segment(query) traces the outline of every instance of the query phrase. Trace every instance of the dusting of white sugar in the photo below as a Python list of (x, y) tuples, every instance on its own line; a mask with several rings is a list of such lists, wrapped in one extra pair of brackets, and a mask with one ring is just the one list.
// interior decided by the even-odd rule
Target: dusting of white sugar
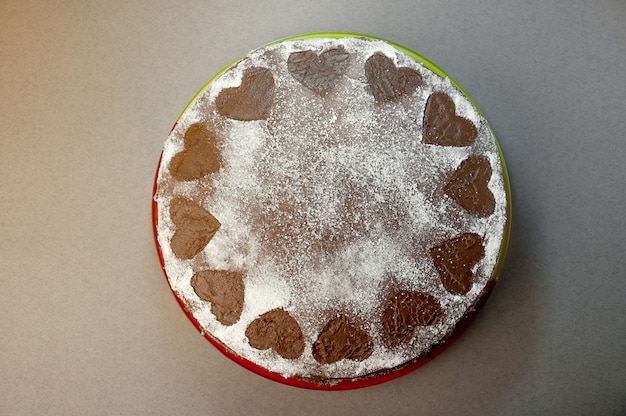
[[(419, 356), (442, 341), (475, 302), (494, 271), (500, 251), (506, 220), (507, 199), (501, 163), (494, 137), (485, 119), (456, 86), (384, 41), (351, 37), (336, 39), (315, 39), (284, 41), (252, 52), (204, 88), (183, 114), (165, 144), (157, 180), (158, 236), (170, 285), (205, 331), (235, 353), (270, 371), (288, 376), (354, 378), (400, 365)], [(436, 296), (446, 317), (435, 325), (419, 328), (411, 342), (396, 349), (384, 348), (377, 336), (382, 301), (390, 282)], [(444, 289), (428, 250), (441, 241), (470, 231), (483, 237), (485, 255), (474, 268), (475, 278), (470, 292), (459, 296)], [(344, 359), (332, 364), (319, 364), (310, 351), (331, 313), (341, 311), (366, 323), (374, 341), (373, 355), (362, 361)], [(488, 185), (496, 200), (494, 213), (485, 218), (476, 218), (440, 191), (446, 178), (472, 153), (487, 156), (493, 172)], [(226, 118), (217, 111), (215, 100), (222, 90), (239, 86), (246, 68), (261, 67), (271, 70), (275, 84), (273, 104), (268, 119), (245, 121)], [(170, 243), (176, 227), (169, 216), (169, 202), (178, 195), (194, 200), (217, 218), (222, 225), (207, 246), (191, 260), (181, 260), (173, 254)], [(211, 304), (198, 298), (190, 283), (194, 271), (206, 269), (244, 271), (245, 298), (241, 318), (231, 326), (222, 325), (211, 312)], [(298, 321), (304, 335), (305, 349), (299, 359), (284, 359), (271, 350), (259, 350), (250, 346), (244, 332), (250, 323), (260, 315), (274, 308), (284, 308)], [(183, 136), (190, 125), (200, 122), (215, 132), (223, 162), (220, 171), (192, 181), (176, 181), (169, 170), (170, 160), (183, 149)], [(423, 144), (424, 113), (428, 97), (442, 91), (453, 99), (458, 115), (472, 122), (478, 131), (474, 144), (458, 147)], [(308, 50), (318, 53), (342, 46), (349, 55), (347, 68), (334, 88), (323, 94), (314, 93), (293, 77), (286, 64), (291, 53)], [(366, 60), (377, 51), (393, 59), (396, 65), (417, 70), (422, 75), (422, 85), (396, 102), (375, 102), (363, 70)]]

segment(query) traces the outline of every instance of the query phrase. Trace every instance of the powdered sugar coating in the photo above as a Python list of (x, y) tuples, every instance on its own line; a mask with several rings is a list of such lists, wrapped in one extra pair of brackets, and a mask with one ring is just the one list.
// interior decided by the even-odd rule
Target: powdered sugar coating
[[(401, 365), (421, 355), (445, 338), (476, 300), (490, 278), (498, 261), (506, 220), (506, 197), (502, 168), (494, 138), (485, 119), (448, 78), (442, 78), (385, 41), (350, 37), (285, 41), (253, 51), (207, 86), (188, 107), (165, 143), (155, 198), (159, 207), (157, 232), (169, 283), (205, 331), (236, 354), (285, 377), (354, 378)], [(446, 316), (435, 326), (419, 327), (410, 343), (388, 351), (376, 338), (380, 328), (380, 305), (391, 283), (437, 297)], [(475, 281), (466, 295), (453, 295), (444, 289), (427, 250), (439, 242), (465, 232), (474, 232), (484, 237), (485, 257), (475, 266)], [(222, 89), (239, 86), (245, 69), (257, 66), (271, 69), (275, 83), (274, 105), (267, 120), (239, 121), (222, 117), (215, 107), (215, 99)], [(374, 353), (362, 362), (345, 359), (333, 364), (320, 364), (312, 357), (311, 348), (322, 328), (335, 313), (346, 313), (363, 321), (374, 340)], [(472, 153), (488, 157), (493, 173), (488, 185), (496, 201), (495, 213), (485, 218), (472, 217), (441, 191), (447, 175)], [(169, 246), (174, 230), (167, 207), (174, 195), (192, 198), (219, 219), (222, 226), (208, 245), (192, 260), (177, 259)], [(221, 325), (210, 311), (210, 306), (197, 296), (189, 284), (194, 271), (205, 269), (235, 270), (245, 272), (245, 301), (240, 320), (232, 326)], [(182, 137), (189, 126), (200, 121), (217, 133), (223, 162), (222, 170), (196, 181), (180, 182), (173, 180), (168, 169), (170, 159), (182, 149)], [(305, 339), (305, 352), (296, 360), (283, 359), (273, 351), (250, 348), (244, 330), (256, 317), (274, 308), (284, 308), (300, 323)], [(455, 102), (457, 114), (471, 121), (479, 131), (475, 143), (465, 147), (426, 145), (422, 141), (425, 102), (433, 92), (446, 92)], [(286, 66), (290, 53), (306, 50), (320, 52), (340, 46), (350, 53), (347, 71), (334, 88), (321, 96), (308, 89), (290, 75)], [(376, 103), (368, 87), (363, 69), (366, 59), (378, 51), (393, 59), (397, 65), (419, 70), (424, 82), (416, 91), (394, 103)]]

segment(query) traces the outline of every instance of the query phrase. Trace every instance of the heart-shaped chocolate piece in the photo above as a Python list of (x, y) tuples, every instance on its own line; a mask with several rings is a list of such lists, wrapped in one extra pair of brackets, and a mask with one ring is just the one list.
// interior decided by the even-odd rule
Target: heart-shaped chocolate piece
[(170, 208), (170, 216), (176, 228), (170, 243), (174, 255), (181, 259), (191, 259), (203, 249), (213, 237), (221, 225), (219, 221), (209, 212), (195, 202), (183, 197), (177, 197), (171, 201)]
[(344, 315), (339, 314), (328, 322), (319, 335), (313, 346), (312, 352), (315, 359), (322, 364), (330, 364), (345, 359), (349, 359), (357, 361), (362, 361), (368, 358), (373, 352), (373, 342), (371, 336), (363, 329)]
[(461, 163), (444, 187), (444, 192), (458, 203), (463, 208), (476, 217), (486, 217), (492, 214), (495, 210), (495, 198), (488, 186), (492, 173), (490, 162), (485, 156), (471, 155)]
[(195, 123), (188, 128), (184, 135), (184, 149), (172, 157), (169, 165), (169, 169), (174, 179), (181, 181), (188, 181), (198, 179), (209, 174), (217, 172), (220, 168), (222, 162), (220, 153), (216, 146), (217, 138), (215, 134), (211, 131), (202, 123)]
[(426, 106), (424, 120), (424, 130), (423, 139), (424, 143), (445, 146), (450, 146), (461, 147), (473, 144), (477, 136), (477, 129), (471, 121), (465, 118), (456, 115), (456, 107), (453, 100), (446, 93), (438, 92), (431, 95), (428, 100)]
[(397, 101), (400, 97), (413, 93), (422, 83), (422, 76), (417, 70), (406, 67), (397, 67), (392, 59), (379, 52), (369, 57), (365, 63), (365, 74), (371, 90), (376, 102)]
[(281, 308), (277, 308), (269, 311), (263, 314), (250, 323), (246, 330), (245, 334), (249, 341), (250, 345), (254, 348), (263, 350), (272, 348), (282, 357), (288, 359), (295, 359), (301, 356), (304, 349), (304, 338), (300, 327), (296, 320), (286, 311)]
[(430, 249), (430, 254), (433, 260), (436, 269), (445, 288), (451, 293), (460, 295), (465, 294), (470, 290), (473, 284), (474, 276), (472, 269), (485, 255), (484, 245), (480, 235), (473, 233), (464, 233), (456, 237), (444, 241), (438, 245)]
[(311, 90), (321, 95), (334, 88), (346, 70), (349, 55), (343, 47), (326, 50), (319, 55), (310, 50), (291, 53), (288, 59), (288, 70), (295, 79)]
[(396, 347), (401, 344), (410, 342), (414, 335), (418, 327), (423, 326), (435, 325), (444, 317), (444, 312), (437, 298), (427, 293), (400, 289), (394, 289), (389, 294), (383, 304), (384, 309), (382, 315), (382, 337), (384, 344), (391, 348)]
[(269, 117), (274, 95), (275, 84), (273, 76), (269, 69), (261, 67), (252, 67), (245, 70), (240, 86), (223, 89), (217, 96), (215, 101), (218, 112), (222, 115), (229, 118), (237, 120), (246, 121), (266, 119)]
[(191, 281), (191, 285), (195, 292), (201, 299), (211, 303), (211, 312), (215, 315), (217, 320), (224, 325), (229, 326), (237, 322), (240, 318), (244, 303), (244, 293), (243, 274), (236, 272), (220, 270), (204, 270), (195, 273), (192, 277)]

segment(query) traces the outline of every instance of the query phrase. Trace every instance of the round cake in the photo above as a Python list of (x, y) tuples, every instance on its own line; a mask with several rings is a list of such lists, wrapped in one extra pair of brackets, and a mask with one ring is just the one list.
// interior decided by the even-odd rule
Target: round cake
[(323, 33), (285, 39), (254, 50), (216, 75), (189, 103), (166, 140), (156, 176), (153, 209), (156, 239), (167, 280), (178, 301), (199, 330), (230, 358), (264, 376), (293, 385), (315, 388), (348, 388), (374, 384), (403, 374), (429, 359), (448, 344), (487, 297), (501, 269), (509, 233), (510, 203), (507, 175), (496, 139), (480, 110), (452, 79), (424, 58), (396, 44), (369, 36), (341, 33)]

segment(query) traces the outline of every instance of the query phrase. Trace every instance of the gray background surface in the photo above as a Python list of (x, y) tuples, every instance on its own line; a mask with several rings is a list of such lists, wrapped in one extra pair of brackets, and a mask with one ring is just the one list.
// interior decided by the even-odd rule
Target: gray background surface
[[(626, 164), (626, 2), (622, 0), (436, 1), (142, 1), (126, 2), (2, 0), (0, 10), (0, 415), (240, 415), (314, 414), (327, 415), (626, 415)], [(501, 280), (483, 313), (464, 337), (436, 360), (406, 377), (372, 388), (346, 392), (318, 392), (298, 389), (268, 381), (230, 362), (202, 338), (180, 310), (160, 270), (151, 230), (151, 191), (158, 158), (169, 129), (191, 97), (217, 71), (242, 54), (277, 38), (324, 30), (368, 33), (395, 41), (429, 58), (456, 79), (478, 103), (498, 136), (509, 169), (513, 191), (514, 221), (508, 258)]]

